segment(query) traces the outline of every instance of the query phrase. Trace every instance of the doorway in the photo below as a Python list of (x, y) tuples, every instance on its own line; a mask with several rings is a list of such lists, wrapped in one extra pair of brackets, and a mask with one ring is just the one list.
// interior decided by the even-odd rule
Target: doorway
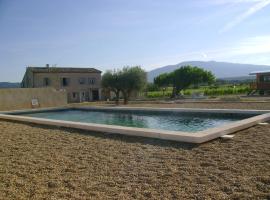
[(81, 93), (80, 91), (80, 97), (79, 101), (82, 102), (86, 101), (86, 94), (83, 90)]
[(97, 90), (92, 90), (92, 100), (94, 101), (98, 101), (99, 99), (99, 91)]

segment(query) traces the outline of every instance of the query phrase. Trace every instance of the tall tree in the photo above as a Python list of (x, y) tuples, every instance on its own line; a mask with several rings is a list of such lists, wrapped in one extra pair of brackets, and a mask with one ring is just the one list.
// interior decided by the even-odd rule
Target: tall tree
[(211, 84), (212, 83), (215, 81), (215, 77), (211, 72), (195, 66), (183, 66), (180, 68), (175, 70), (171, 75), (172, 76), (173, 92), (172, 96), (174, 97), (179, 94), (179, 92), (187, 88), (192, 85), (197, 85), (203, 83)]
[(154, 83), (161, 87), (172, 85), (173, 87), (172, 97), (174, 97), (179, 94), (180, 91), (185, 89), (192, 85), (198, 85), (202, 83), (212, 84), (215, 80), (215, 76), (211, 72), (195, 66), (183, 66), (170, 73), (165, 73), (160, 75), (154, 79)]
[(127, 104), (129, 100), (130, 96), (132, 92), (137, 92), (143, 89), (146, 84), (146, 73), (140, 66), (136, 66), (134, 67), (125, 67), (121, 70), (113, 71), (107, 71), (102, 77), (102, 84), (103, 88), (104, 88), (115, 93), (116, 97), (116, 104), (119, 104), (120, 91), (122, 94), (124, 99), (124, 103)]
[(120, 95), (121, 87), (119, 80), (120, 76), (120, 71), (114, 71), (108, 70), (110, 71), (106, 71), (102, 77), (102, 87), (106, 89), (110, 92), (114, 92), (116, 101), (117, 106), (119, 103), (119, 99)]
[(161, 74), (155, 78), (154, 79), (154, 84), (155, 84), (159, 87), (165, 87), (169, 86), (172, 82), (172, 78), (171, 73), (165, 73)]
[(145, 87), (147, 82), (146, 79), (146, 72), (139, 66), (135, 66), (133, 67), (124, 67), (121, 72), (120, 75), (121, 91), (123, 95), (124, 100), (124, 104), (127, 104), (129, 100), (130, 96), (132, 92), (137, 92), (141, 90)]

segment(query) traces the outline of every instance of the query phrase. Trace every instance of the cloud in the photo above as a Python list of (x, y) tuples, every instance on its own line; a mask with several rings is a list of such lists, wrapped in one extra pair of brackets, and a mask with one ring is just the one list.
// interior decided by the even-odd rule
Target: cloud
[[(232, 44), (226, 47), (209, 50), (205, 50), (204, 53), (207, 57), (209, 59), (227, 59), (239, 57), (244, 57), (253, 59), (252, 58), (252, 56), (262, 55), (266, 56), (267, 55), (269, 62), (270, 60), (270, 35), (263, 35), (261, 36), (249, 37), (244, 39), (236, 44)], [(194, 54), (195, 56), (195, 51)]]
[(202, 52), (201, 54), (203, 58), (207, 58), (208, 57), (206, 53)]
[(266, 53), (270, 53), (270, 35), (263, 35), (265, 36), (261, 36), (251, 37), (246, 39), (239, 43), (239, 47), (237, 47), (234, 49), (234, 53), (237, 54), (253, 54)]
[[(222, 33), (227, 31), (234, 27), (249, 17), (262, 9), (270, 4), (270, 0), (239, 0), (235, 2), (241, 3), (239, 2), (256, 2), (256, 4), (251, 7), (246, 11), (225, 25), (220, 31)], [(228, 1), (224, 1), (222, 2), (226, 2)], [(231, 0), (230, 2), (232, 2)]]
[(153, 58), (152, 61), (154, 60), (156, 61), (148, 64), (153, 68), (159, 66), (163, 66), (165, 65), (178, 63), (183, 61), (198, 60), (209, 61), (207, 60), (226, 61), (233, 62), (246, 63), (261, 64), (270, 65), (270, 35), (262, 35), (260, 36), (248, 37), (234, 44), (230, 44), (225, 47), (213, 49), (206, 49), (195, 51), (182, 53), (177, 55), (160, 58)]
[(233, 6), (239, 4), (250, 4), (257, 3), (265, 0), (202, 0), (199, 2), (204, 4), (202, 5), (209, 5), (220, 6), (227, 5), (231, 6), (231, 5)]

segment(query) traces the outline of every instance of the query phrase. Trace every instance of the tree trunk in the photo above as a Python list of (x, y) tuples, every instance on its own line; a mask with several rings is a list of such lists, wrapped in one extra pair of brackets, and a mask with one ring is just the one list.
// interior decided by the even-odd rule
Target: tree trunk
[(172, 93), (171, 98), (175, 98), (176, 96), (176, 90), (175, 86), (173, 86), (173, 90)]
[(177, 87), (173, 87), (172, 95), (171, 98), (173, 98), (177, 97), (177, 96), (180, 92), (182, 89), (182, 88)]
[(125, 105), (127, 105), (129, 100), (130, 93), (128, 92), (123, 92), (124, 102)]
[(118, 91), (115, 92), (116, 96), (116, 102), (115, 100), (116, 105), (119, 105), (119, 100), (120, 92)]
[(176, 92), (176, 96), (179, 95), (179, 94), (181, 90), (180, 88), (176, 87), (176, 91), (174, 92)]

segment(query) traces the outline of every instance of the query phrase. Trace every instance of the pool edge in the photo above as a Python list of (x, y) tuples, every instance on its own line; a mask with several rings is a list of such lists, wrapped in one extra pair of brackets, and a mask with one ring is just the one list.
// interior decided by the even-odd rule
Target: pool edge
[(70, 128), (100, 132), (110, 133), (144, 137), (153, 138), (183, 142), (194, 143), (203, 143), (217, 138), (223, 135), (230, 134), (253, 126), (261, 122), (264, 122), (270, 120), (270, 115), (269, 110), (259, 110), (217, 109), (186, 109), (178, 108), (174, 109), (160, 108), (153, 108), (121, 107), (92, 107), (83, 107), (83, 109), (95, 109), (102, 110), (106, 109), (129, 110), (139, 110), (137, 109), (145, 110), (145, 109), (153, 111), (158, 110), (184, 112), (193, 112), (236, 113), (258, 114), (257, 116), (234, 122), (225, 125), (196, 132), (197, 133), (191, 132), (172, 131), (143, 128), (128, 127), (112, 125), (108, 125), (89, 123), (73, 122), (69, 121), (46, 119), (31, 117), (13, 115), (11, 114), (16, 114), (26, 112), (50, 111), (74, 109), (82, 109), (82, 107), (63, 107), (46, 109), (24, 110), (14, 111), (0, 112), (0, 119), (4, 119), (8, 120), (32, 123), (37, 124), (47, 125)]

